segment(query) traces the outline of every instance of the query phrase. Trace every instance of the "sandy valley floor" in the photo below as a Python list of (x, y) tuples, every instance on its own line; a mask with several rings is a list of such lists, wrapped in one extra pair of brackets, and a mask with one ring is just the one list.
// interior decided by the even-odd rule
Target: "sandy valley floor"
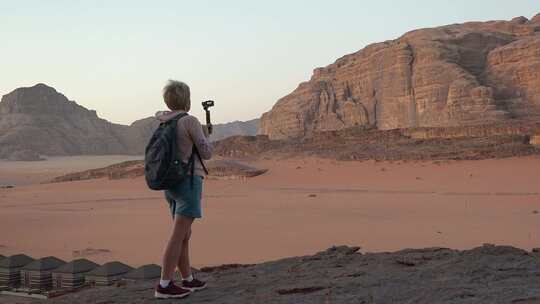
[[(540, 246), (540, 157), (442, 163), (436, 162), (410, 163), (340, 162), (319, 159), (271, 160), (255, 162), (256, 166), (271, 169), (267, 174), (249, 180), (223, 181), (206, 181), (204, 203), (204, 218), (195, 223), (192, 250), (194, 266), (239, 262), (247, 263), (314, 253), (335, 244), (359, 245), (364, 251), (379, 251), (436, 246), (464, 249), (487, 243), (511, 245), (527, 249)], [(142, 178), (115, 181), (99, 180), (54, 184), (35, 184), (0, 190), (0, 254), (26, 253), (34, 257), (53, 255), (69, 260), (76, 256), (84, 256), (99, 262), (120, 260), (135, 266), (150, 262), (159, 263), (162, 250), (169, 232), (170, 217), (161, 193), (148, 190)], [(0, 185), (38, 175), (33, 182), (48, 175), (23, 163), (4, 163), (0, 164)], [(96, 159), (75, 158), (71, 167), (82, 168)]]
[(143, 156), (111, 155), (103, 156), (81, 156), (59, 157), (48, 157), (46, 161), (12, 161), (0, 160), (0, 186), (11, 185), (28, 185), (43, 182), (55, 177), (63, 175), (67, 173), (76, 172), (102, 167), (128, 160), (138, 160), (143, 158)]

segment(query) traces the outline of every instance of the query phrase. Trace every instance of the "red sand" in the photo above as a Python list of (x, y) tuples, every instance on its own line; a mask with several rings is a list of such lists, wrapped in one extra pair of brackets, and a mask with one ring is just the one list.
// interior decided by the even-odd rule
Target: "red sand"
[[(540, 190), (538, 176), (540, 165), (540, 157), (438, 163), (434, 162), (412, 163), (341, 162), (316, 159), (304, 159), (256, 162), (252, 165), (271, 169), (266, 175), (247, 180), (206, 181), (203, 205), (204, 217), (195, 223), (192, 245), (192, 261), (195, 266), (229, 263), (248, 263), (313, 253), (333, 245), (345, 244), (362, 246), (362, 251), (380, 251), (437, 246), (465, 249), (487, 243), (511, 245), (527, 249), (540, 246), (540, 213)], [(169, 232), (171, 221), (162, 193), (148, 190), (142, 178), (115, 181), (103, 180), (26, 186), (0, 190), (0, 253), (6, 255), (23, 252), (35, 257), (53, 255), (68, 260), (74, 257), (73, 251), (88, 249), (106, 249), (111, 251), (86, 256), (98, 262), (120, 260), (136, 266), (146, 263), (158, 263)]]

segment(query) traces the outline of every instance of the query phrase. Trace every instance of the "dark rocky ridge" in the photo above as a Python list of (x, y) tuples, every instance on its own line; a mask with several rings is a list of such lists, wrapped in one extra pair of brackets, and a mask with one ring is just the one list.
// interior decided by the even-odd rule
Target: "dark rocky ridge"
[[(74, 172), (61, 176), (56, 177), (49, 181), (51, 183), (65, 182), (86, 180), (103, 178), (107, 178), (112, 180), (116, 179), (135, 178), (140, 176), (144, 176), (144, 160), (134, 160), (115, 164), (102, 168), (93, 169), (80, 172)], [(208, 179), (244, 179), (258, 176), (267, 172), (269, 170), (256, 168), (234, 160), (213, 159), (205, 163), (208, 170)]]
[(517, 124), (501, 123), (499, 124), (442, 128), (420, 128), (385, 130), (379, 130), (375, 128), (355, 127), (336, 131), (314, 132), (311, 137), (273, 140), (264, 135), (252, 136), (234, 136), (215, 143), (214, 149), (215, 154), (222, 157), (243, 158), (280, 158), (314, 156), (342, 160), (416, 160), (420, 161), (435, 160), (472, 160), (533, 155), (540, 155), (540, 124)]
[(334, 247), (311, 256), (296, 257), (254, 265), (203, 268), (198, 277), (208, 282), (209, 289), (191, 295), (183, 300), (153, 300), (154, 282), (129, 283), (118, 287), (94, 288), (48, 301), (55, 304), (72, 303), (86, 304), (95, 303), (121, 303), (218, 303), (222, 304), (251, 303), (331, 304), (358, 303), (488, 303), (492, 304), (505, 303), (540, 303), (540, 252), (530, 252), (506, 246), (485, 245), (474, 249), (461, 251), (443, 248), (409, 249), (391, 253), (357, 253), (358, 247)]
[[(159, 123), (155, 118), (149, 117), (136, 121), (129, 126), (112, 123), (98, 117), (96, 112), (85, 108), (70, 100), (54, 89), (44, 84), (38, 84), (28, 88), (19, 88), (8, 94), (3, 96), (0, 102), (0, 159), (5, 158), (16, 160), (28, 160), (39, 159), (39, 154), (44, 155), (127, 154), (142, 155), (146, 144)], [(257, 121), (251, 121), (246, 123), (236, 122), (231, 124), (215, 125), (216, 133), (223, 137), (230, 135), (246, 135), (255, 134)]]

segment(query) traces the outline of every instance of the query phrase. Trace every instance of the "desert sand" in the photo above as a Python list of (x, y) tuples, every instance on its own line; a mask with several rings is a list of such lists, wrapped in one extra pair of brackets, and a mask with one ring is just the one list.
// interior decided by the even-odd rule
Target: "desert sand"
[[(438, 246), (459, 249), (468, 249), (487, 243), (510, 245), (528, 250), (540, 246), (540, 191), (539, 187), (540, 157), (517, 158), (451, 162), (342, 162), (316, 158), (254, 161), (249, 164), (270, 170), (262, 176), (244, 180), (206, 180), (203, 204), (203, 218), (193, 225), (192, 262), (196, 267), (228, 263), (251, 263), (314, 253), (323, 248), (341, 244), (360, 246), (363, 253)], [(105, 179), (51, 184), (35, 184), (0, 190), (0, 254), (26, 253), (34, 258), (51, 255), (67, 260), (81, 256), (100, 262), (120, 260), (134, 266), (160, 262), (161, 254), (169, 233), (171, 218), (161, 192), (148, 190), (142, 177), (113, 181)], [(19, 180), (23, 177), (40, 173), (28, 170), (24, 162), (12, 162), (6, 169), (4, 161), (0, 166), (0, 179)], [(96, 161), (91, 158), (80, 157), (72, 162), (87, 164)]]

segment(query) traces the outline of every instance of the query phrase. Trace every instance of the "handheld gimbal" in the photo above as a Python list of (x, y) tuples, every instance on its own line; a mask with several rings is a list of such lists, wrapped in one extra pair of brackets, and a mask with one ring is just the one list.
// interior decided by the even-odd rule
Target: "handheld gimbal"
[(209, 134), (211, 134), (213, 129), (210, 118), (210, 113), (209, 108), (214, 106), (214, 101), (212, 100), (209, 100), (202, 102), (203, 109), (205, 110), (206, 114), (206, 122), (208, 129)]

